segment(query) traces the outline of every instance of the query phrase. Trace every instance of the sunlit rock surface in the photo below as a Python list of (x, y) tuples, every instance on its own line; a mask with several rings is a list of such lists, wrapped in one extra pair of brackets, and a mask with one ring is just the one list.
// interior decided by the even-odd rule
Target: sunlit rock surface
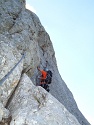
[[(18, 52), (17, 49), (12, 46), (11, 47), (11, 42), (10, 44), (7, 38), (7, 42), (4, 41), (4, 37), (2, 42), (1, 40), (0, 43), (0, 79), (1, 79), (14, 67), (19, 60), (20, 60), (21, 56)], [(11, 74), (8, 78), (0, 87), (0, 93), (1, 91), (0, 96), (0, 101), (2, 101), (2, 102), (5, 106), (7, 102), (12, 93), (19, 81), (21, 76), (21, 74), (23, 67), (23, 62), (21, 62), (17, 67)]]
[(1, 122), (2, 118), (8, 118), (9, 116), (9, 110), (8, 110), (5, 108), (4, 107), (2, 103), (0, 103), (0, 120)]
[(45, 90), (40, 87), (35, 87), (29, 78), (24, 74), (15, 93), (13, 98), (9, 105), (9, 109), (12, 115), (12, 122), (11, 120), (10, 125), (44, 125), (80, 125), (74, 116), (69, 113), (64, 106), (51, 95), (45, 91)]

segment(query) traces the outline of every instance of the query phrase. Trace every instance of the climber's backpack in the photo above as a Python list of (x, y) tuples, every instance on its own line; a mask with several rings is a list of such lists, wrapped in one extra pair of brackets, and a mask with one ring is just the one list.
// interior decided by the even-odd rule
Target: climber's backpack
[(52, 71), (48, 70), (47, 72), (47, 76), (46, 80), (47, 84), (51, 84), (52, 80)]

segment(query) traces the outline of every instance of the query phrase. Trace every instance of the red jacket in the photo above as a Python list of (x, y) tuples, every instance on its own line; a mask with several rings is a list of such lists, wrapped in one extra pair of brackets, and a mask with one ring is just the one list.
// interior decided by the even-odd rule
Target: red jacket
[(42, 77), (40, 78), (42, 79), (46, 79), (47, 75), (47, 72), (43, 70), (41, 70)]

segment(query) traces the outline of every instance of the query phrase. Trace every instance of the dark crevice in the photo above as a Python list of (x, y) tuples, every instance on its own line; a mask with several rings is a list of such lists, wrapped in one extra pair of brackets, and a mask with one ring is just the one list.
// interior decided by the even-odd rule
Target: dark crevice
[(14, 19), (13, 25), (8, 29), (11, 30), (15, 24), (15, 20), (20, 17), (19, 16), (19, 15), (22, 11), (22, 9), (17, 13), (19, 14), (14, 14), (8, 13), (11, 17), (12, 15), (13, 21)]
[(23, 73), (22, 73), (19, 81), (17, 85), (11, 95), (6, 104), (5, 108), (8, 109), (8, 107), (14, 96), (15, 92), (18, 87), (22, 77)]
[(2, 122), (1, 120), (0, 125), (10, 125), (10, 123), (12, 119), (11, 115), (10, 117), (5, 119), (6, 118), (2, 119)]
[[(19, 81), (17, 85), (11, 95), (6, 104), (5, 108), (8, 109), (8, 107), (14, 96), (15, 92), (18, 87), (21, 80), (23, 74), (22, 73)], [(12, 116), (10, 112), (9, 118), (3, 119), (2, 120), (0, 123), (0, 125), (10, 125), (11, 119), (12, 121)]]

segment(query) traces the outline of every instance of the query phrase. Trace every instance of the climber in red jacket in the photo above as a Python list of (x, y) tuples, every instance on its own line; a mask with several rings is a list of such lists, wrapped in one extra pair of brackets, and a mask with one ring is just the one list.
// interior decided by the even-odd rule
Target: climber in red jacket
[(45, 90), (49, 92), (49, 86), (46, 81), (47, 75), (47, 71), (43, 70), (41, 70), (38, 66), (37, 68), (41, 73), (40, 82), (40, 86), (44, 88)]
[(41, 79), (40, 84), (45, 84), (45, 81), (47, 76), (47, 72), (43, 70), (41, 70), (38, 66), (37, 68), (41, 73), (40, 81)]

